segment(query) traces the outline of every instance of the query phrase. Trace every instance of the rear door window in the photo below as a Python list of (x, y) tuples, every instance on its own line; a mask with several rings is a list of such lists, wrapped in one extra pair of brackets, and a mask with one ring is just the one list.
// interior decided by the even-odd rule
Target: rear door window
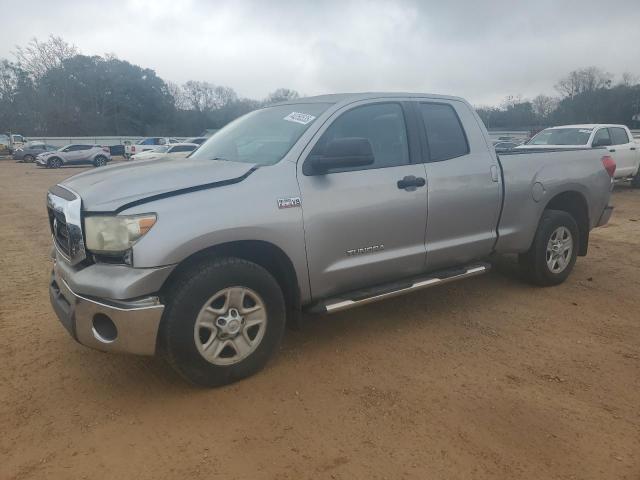
[(620, 145), (629, 143), (629, 139), (625, 129), (618, 127), (609, 127), (612, 143), (612, 145)]
[(429, 151), (429, 161), (433, 162), (446, 160), (466, 155), (470, 151), (466, 135), (457, 114), (452, 106), (448, 104), (434, 103), (419, 103), (419, 112), (423, 122), (426, 134)]

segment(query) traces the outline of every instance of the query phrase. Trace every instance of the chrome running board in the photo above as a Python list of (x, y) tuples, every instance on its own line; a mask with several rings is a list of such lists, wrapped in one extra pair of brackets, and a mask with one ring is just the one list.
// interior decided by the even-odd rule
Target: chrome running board
[(374, 302), (390, 298), (423, 289), (483, 274), (489, 271), (491, 267), (489, 263), (478, 263), (459, 268), (433, 272), (428, 275), (366, 289), (355, 291), (342, 295), (338, 298), (328, 299), (312, 306), (307, 310), (313, 313), (333, 313)]

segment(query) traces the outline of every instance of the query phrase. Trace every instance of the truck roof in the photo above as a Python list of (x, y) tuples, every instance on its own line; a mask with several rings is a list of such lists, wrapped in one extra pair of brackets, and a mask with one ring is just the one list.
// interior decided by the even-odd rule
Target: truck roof
[(394, 92), (362, 92), (360, 93), (341, 93), (320, 95), (300, 98), (283, 102), (279, 102), (274, 105), (280, 105), (308, 103), (319, 103), (346, 104), (361, 100), (366, 100), (380, 98), (405, 98), (409, 97), (420, 98), (434, 98), (444, 100), (455, 100), (467, 103), (463, 98), (452, 96), (422, 93)]
[(549, 129), (572, 128), (576, 128), (591, 129), (603, 127), (625, 127), (625, 125), (617, 124), (573, 124), (571, 125), (562, 125), (551, 127)]

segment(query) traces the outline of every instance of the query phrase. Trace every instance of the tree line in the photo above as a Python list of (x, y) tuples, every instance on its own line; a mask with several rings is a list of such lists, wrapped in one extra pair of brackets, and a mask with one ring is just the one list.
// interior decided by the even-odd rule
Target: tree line
[(624, 124), (632, 128), (640, 128), (640, 83), (638, 77), (626, 72), (616, 83), (613, 75), (595, 66), (591, 66), (570, 72), (555, 84), (556, 96), (552, 96), (541, 94), (530, 100), (517, 96), (507, 96), (499, 107), (476, 107), (477, 112), (489, 129), (522, 129), (535, 130), (552, 125), (584, 123), (607, 123)]
[[(60, 37), (51, 36), (43, 41), (34, 38), (25, 46), (17, 46), (12, 59), (0, 58), (0, 133), (9, 131), (33, 136), (162, 135), (190, 136), (199, 134), (206, 129), (216, 129), (243, 114), (266, 104), (297, 98), (299, 93), (282, 87), (260, 100), (239, 97), (232, 88), (203, 81), (190, 80), (181, 85), (163, 80), (153, 70), (129, 63), (111, 54), (86, 56)], [(537, 129), (550, 125), (577, 123), (618, 123), (640, 128), (640, 83), (637, 77), (627, 73), (616, 82), (614, 76), (603, 70), (592, 66), (570, 72), (555, 85), (557, 96), (539, 95), (530, 100), (517, 96), (507, 96), (500, 106), (475, 107), (489, 129)]]
[(296, 91), (283, 88), (276, 90), (261, 100), (240, 98), (232, 88), (194, 80), (179, 85), (164, 81), (153, 70), (129, 63), (110, 54), (89, 56), (81, 54), (75, 46), (55, 35), (43, 41), (34, 38), (25, 46), (16, 48), (12, 59), (0, 58), (0, 133), (9, 131), (29, 136), (160, 135), (191, 136), (200, 134), (203, 130), (219, 128), (235, 118), (263, 105), (299, 97)]

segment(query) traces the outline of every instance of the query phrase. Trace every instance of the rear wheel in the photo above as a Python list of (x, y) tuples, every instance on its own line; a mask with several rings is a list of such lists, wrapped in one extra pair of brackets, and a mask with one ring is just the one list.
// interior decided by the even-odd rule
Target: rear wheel
[(94, 158), (94, 165), (97, 167), (105, 166), (107, 164), (107, 160), (106, 157), (100, 155)]
[(284, 332), (286, 311), (284, 298), (278, 283), (270, 273), (259, 265), (238, 258), (221, 258), (207, 261), (186, 271), (171, 286), (171, 291), (163, 317), (160, 334), (160, 347), (168, 361), (181, 376), (195, 384), (208, 387), (224, 385), (246, 377), (260, 370), (277, 348)]
[(631, 182), (631, 186), (634, 188), (640, 188), (640, 167), (638, 171), (636, 174), (632, 179)]
[(573, 217), (566, 212), (555, 210), (546, 210), (541, 219), (532, 245), (529, 251), (521, 255), (519, 260), (525, 274), (532, 283), (543, 286), (552, 286), (564, 282), (571, 272), (575, 263), (579, 246), (579, 234), (577, 225)]
[(58, 168), (62, 167), (63, 164), (61, 159), (57, 157), (52, 157), (54, 158), (50, 158), (47, 162), (47, 167), (50, 168)]

